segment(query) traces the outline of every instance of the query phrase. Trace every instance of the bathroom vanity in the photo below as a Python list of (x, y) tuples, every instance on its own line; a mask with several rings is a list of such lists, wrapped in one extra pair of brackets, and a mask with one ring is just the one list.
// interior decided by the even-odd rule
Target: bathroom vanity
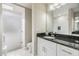
[(37, 43), (38, 41), (37, 50), (37, 55), (40, 56), (79, 56), (79, 36), (72, 35), (58, 34), (53, 34), (53, 36), (47, 35), (44, 34), (46, 33), (38, 33), (37, 36)]

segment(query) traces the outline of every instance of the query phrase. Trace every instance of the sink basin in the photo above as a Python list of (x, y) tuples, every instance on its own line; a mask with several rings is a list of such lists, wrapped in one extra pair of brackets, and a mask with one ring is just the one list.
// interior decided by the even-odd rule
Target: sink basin
[(55, 39), (55, 37), (48, 36), (44, 36), (44, 38), (51, 39)]

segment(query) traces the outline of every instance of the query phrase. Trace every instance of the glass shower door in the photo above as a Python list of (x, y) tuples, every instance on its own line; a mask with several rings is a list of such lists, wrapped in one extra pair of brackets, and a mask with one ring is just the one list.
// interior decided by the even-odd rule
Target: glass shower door
[(8, 52), (22, 47), (22, 14), (17, 12), (12, 11), (4, 9), (2, 14), (3, 20), (4, 36), (6, 38), (2, 39), (4, 40), (4, 45), (6, 45), (7, 49)]

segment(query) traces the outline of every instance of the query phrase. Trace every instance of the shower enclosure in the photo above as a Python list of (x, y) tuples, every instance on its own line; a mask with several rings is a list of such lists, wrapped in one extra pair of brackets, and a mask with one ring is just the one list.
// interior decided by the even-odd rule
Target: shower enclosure
[[(24, 41), (24, 13), (22, 12), (20, 12), (25, 9), (22, 9), (22, 7), (16, 6), (12, 4), (3, 4), (2, 8), (3, 7), (2, 13), (3, 25), (3, 48), (7, 50), (7, 52), (9, 52), (20, 48), (24, 47), (25, 42)], [(20, 11), (18, 10), (22, 10)]]

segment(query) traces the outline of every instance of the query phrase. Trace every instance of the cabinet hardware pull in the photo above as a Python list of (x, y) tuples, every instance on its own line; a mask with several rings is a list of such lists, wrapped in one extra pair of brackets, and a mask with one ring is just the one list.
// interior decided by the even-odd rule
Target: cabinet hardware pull
[(77, 43), (79, 43), (79, 41), (77, 40), (74, 41)]
[(72, 53), (67, 51), (63, 49), (62, 50), (62, 51), (68, 53), (68, 54), (72, 54)]
[(42, 47), (42, 49), (45, 53), (46, 52), (46, 48), (44, 47)]

